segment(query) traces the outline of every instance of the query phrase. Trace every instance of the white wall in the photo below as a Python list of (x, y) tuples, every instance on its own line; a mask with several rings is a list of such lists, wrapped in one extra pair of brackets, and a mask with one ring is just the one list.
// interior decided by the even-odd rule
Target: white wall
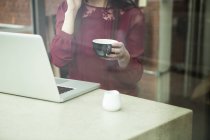
[(172, 19), (173, 5), (173, 1), (169, 0), (160, 0), (160, 30), (159, 43), (160, 41), (159, 48), (159, 65), (158, 70), (162, 72), (167, 71), (170, 66), (171, 60), (171, 52), (172, 46), (171, 42), (172, 32)]
[(141, 7), (145, 7), (147, 4), (147, 0), (139, 0), (138, 6)]
[(170, 72), (168, 71), (171, 64), (171, 55), (172, 43), (171, 45), (172, 37), (172, 21), (173, 5), (173, 1), (171, 0), (160, 0), (160, 25), (159, 42), (158, 67), (158, 71), (163, 74), (161, 74), (158, 79), (158, 88), (157, 101), (163, 102), (167, 103), (169, 101), (170, 89)]

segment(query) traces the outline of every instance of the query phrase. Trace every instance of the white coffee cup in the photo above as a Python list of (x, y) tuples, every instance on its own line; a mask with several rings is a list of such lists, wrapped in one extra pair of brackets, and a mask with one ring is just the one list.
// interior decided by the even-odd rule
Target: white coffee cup
[(118, 41), (111, 39), (95, 39), (92, 41), (93, 47), (93, 48), (96, 54), (100, 57), (108, 57), (106, 56), (112, 53), (112, 44)]
[(117, 111), (121, 109), (121, 104), (120, 93), (116, 90), (111, 90), (109, 91), (105, 91), (104, 93), (102, 105), (105, 110), (110, 111)]

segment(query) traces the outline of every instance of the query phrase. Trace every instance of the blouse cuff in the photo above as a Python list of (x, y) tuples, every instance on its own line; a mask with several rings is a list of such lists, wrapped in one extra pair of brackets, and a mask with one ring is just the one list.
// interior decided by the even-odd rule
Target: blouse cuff
[(131, 58), (126, 68), (122, 68), (118, 65), (120, 64), (116, 65), (116, 69), (119, 71), (129, 71), (136, 70), (140, 67), (138, 66), (142, 64), (141, 63), (137, 58)]
[(69, 34), (63, 31), (60, 31), (59, 34), (62, 38), (66, 39), (70, 39), (72, 36), (72, 34)]

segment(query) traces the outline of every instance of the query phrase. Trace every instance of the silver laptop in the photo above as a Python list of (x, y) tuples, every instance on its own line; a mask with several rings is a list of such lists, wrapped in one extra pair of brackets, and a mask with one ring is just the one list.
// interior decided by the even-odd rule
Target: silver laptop
[(100, 84), (98, 83), (89, 82), (76, 80), (59, 78), (55, 78), (53, 74), (46, 50), (42, 39), (40, 35), (26, 34), (14, 33), (0, 32), (0, 92), (33, 98), (57, 102), (63, 102), (91, 91), (96, 89), (100, 87)]

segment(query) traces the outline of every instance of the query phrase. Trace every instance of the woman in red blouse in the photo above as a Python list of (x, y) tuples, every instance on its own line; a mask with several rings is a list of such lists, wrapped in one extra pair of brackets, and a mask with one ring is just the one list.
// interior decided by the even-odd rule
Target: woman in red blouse
[[(59, 67), (68, 66), (68, 78), (100, 83), (102, 89), (111, 90), (118, 90), (122, 93), (137, 96), (138, 89), (137, 87), (137, 83), (141, 78), (143, 70), (141, 59), (144, 49), (143, 50), (144, 38), (144, 18), (142, 10), (136, 6), (131, 0), (87, 0), (83, 3), (82, 0), (65, 0), (58, 8), (56, 19), (56, 34), (52, 41), (50, 48), (51, 48), (51, 60), (53, 64)], [(115, 48), (112, 48), (112, 54), (108, 55), (108, 59), (103, 59), (97, 56), (94, 51), (92, 45), (92, 40), (100, 38), (111, 38), (117, 40), (117, 42), (112, 44)]]

